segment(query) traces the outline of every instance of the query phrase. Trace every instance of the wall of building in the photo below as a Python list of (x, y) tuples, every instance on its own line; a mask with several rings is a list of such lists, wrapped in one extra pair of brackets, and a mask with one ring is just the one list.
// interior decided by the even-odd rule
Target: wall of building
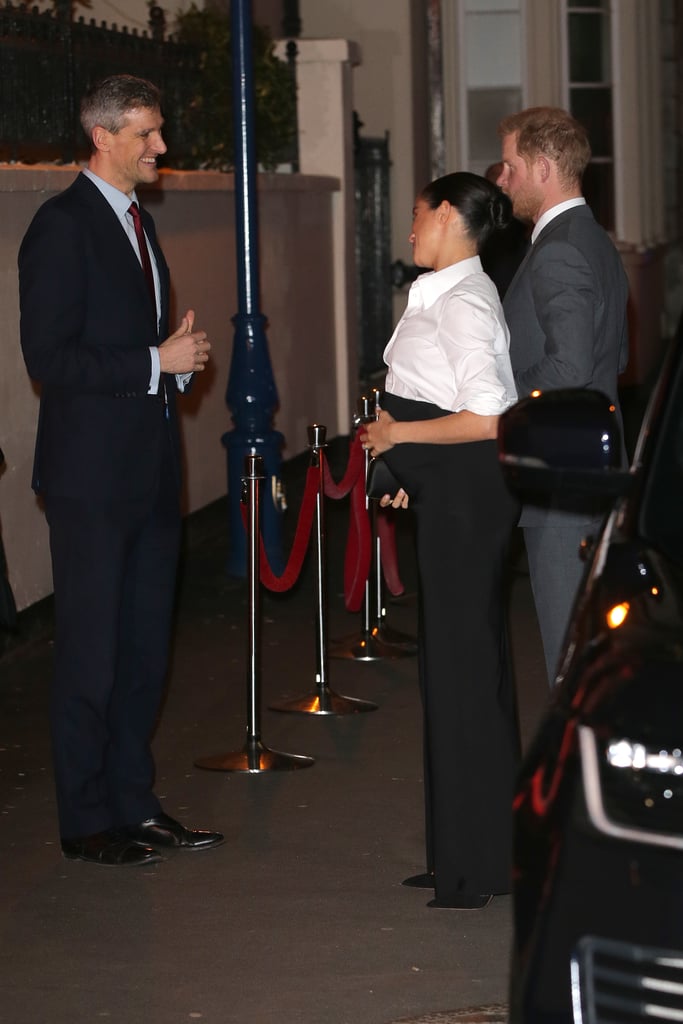
[[(329, 437), (348, 432), (349, 422), (339, 423), (336, 364), (332, 205), (339, 183), (333, 178), (298, 175), (260, 175), (259, 191), (262, 310), (268, 319), (267, 341), (281, 403), (274, 425), (285, 436), (285, 459), (307, 448), (307, 426), (314, 421), (327, 425)], [(164, 172), (157, 188), (140, 194), (153, 215), (172, 275), (174, 320), (190, 307), (196, 310), (198, 326), (206, 329), (213, 345), (209, 369), (197, 377), (191, 395), (180, 400), (186, 471), (183, 507), (188, 514), (227, 493), (226, 453), (220, 437), (233, 426), (224, 400), (233, 343), (232, 316), (237, 312), (233, 176), (209, 172)], [(45, 519), (30, 486), (39, 392), (27, 376), (20, 351), (16, 257), (20, 240), (37, 207), (72, 181), (76, 168), (0, 167), (0, 298), (4, 327), (0, 337), (3, 372), (0, 378), (0, 443), (8, 464), (0, 476), (0, 527), (7, 556), (10, 579), (20, 610), (52, 592)]]
[(667, 335), (673, 336), (683, 307), (683, 64), (681, 57), (683, 51), (683, 3), (679, 0), (666, 0), (662, 4), (661, 34), (663, 89), (663, 164), (665, 207), (664, 216), (669, 242), (666, 258), (666, 309), (663, 329)]
[[(351, 104), (363, 123), (362, 133), (368, 137), (384, 137), (388, 131), (391, 162), (391, 214), (392, 258), (412, 264), (412, 249), (408, 241), (411, 211), (416, 193), (430, 178), (429, 125), (429, 100), (427, 84), (426, 19), (426, 0), (304, 0), (300, 0), (299, 8), (302, 25), (302, 39), (346, 40), (357, 45), (361, 60), (353, 71), (351, 83)], [(91, 7), (81, 13), (87, 18), (145, 31), (147, 24), (147, 5), (140, 0), (91, 0)], [(254, 22), (267, 27), (276, 38), (281, 32), (282, 0), (251, 0)], [(176, 12), (189, 6), (190, 0), (181, 0), (172, 8), (162, 3), (170, 31)], [(406, 299), (397, 295), (395, 313), (399, 315)], [(217, 5), (229, 8), (229, 0), (211, 0)]]
[(383, 137), (388, 132), (391, 164), (392, 256), (412, 264), (412, 249), (408, 241), (412, 209), (416, 193), (430, 178), (429, 129), (426, 85), (425, 0), (317, 0), (301, 0), (302, 36), (310, 38), (344, 38), (359, 45), (360, 61), (353, 71), (353, 105), (363, 123), (362, 132), (365, 137)]

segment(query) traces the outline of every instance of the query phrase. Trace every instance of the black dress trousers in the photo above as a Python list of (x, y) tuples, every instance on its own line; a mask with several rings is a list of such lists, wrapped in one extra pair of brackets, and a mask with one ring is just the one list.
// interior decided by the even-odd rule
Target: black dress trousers
[[(505, 486), (499, 467), (495, 440), (447, 445), (404, 444), (393, 447), (384, 457), (408, 493), (416, 519), (417, 558), (420, 587), (420, 678), (424, 715), (424, 743), (427, 868), (435, 874), (436, 899), (445, 902), (460, 897), (511, 891), (511, 805), (519, 752), (519, 739), (514, 690), (507, 640), (504, 595), (506, 559), (511, 532), (520, 508)], [(381, 405), (396, 419), (405, 421), (434, 418), (448, 414), (435, 406), (386, 394)]]
[(134, 499), (94, 500), (46, 495), (46, 510), (49, 526), (55, 591), (56, 643), (50, 712), (60, 833), (63, 838), (81, 837), (109, 828), (134, 824), (159, 813), (161, 807), (153, 791), (154, 775), (151, 741), (162, 699), (167, 666), (181, 525), (177, 473), (168, 431), (162, 439), (157, 476), (146, 495)]

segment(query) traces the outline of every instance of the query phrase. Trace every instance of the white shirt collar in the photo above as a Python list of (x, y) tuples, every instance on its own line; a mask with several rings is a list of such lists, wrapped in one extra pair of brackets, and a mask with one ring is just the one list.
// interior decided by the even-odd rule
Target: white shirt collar
[(474, 273), (483, 272), (479, 255), (464, 259), (439, 271), (429, 271), (419, 276), (411, 287), (413, 298), (417, 298), (417, 292), (420, 296), (422, 301), (422, 308), (427, 309), (436, 302), (438, 298), (457, 284), (466, 277)]
[(92, 181), (100, 191), (112, 207), (119, 218), (124, 217), (133, 201), (137, 202), (137, 197), (135, 191), (130, 195), (122, 192), (87, 168), (82, 169), (82, 173)]
[(531, 243), (533, 244), (542, 230), (554, 219), (562, 213), (574, 207), (586, 205), (586, 201), (584, 197), (577, 197), (565, 201), (556, 205), (545, 211), (536, 224), (531, 235)]

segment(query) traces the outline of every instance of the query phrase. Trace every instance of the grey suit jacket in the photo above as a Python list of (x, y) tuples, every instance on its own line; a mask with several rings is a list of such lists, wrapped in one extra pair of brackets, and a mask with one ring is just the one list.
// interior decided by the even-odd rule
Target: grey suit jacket
[[(628, 356), (627, 311), (628, 283), (619, 254), (606, 232), (595, 220), (589, 206), (577, 206), (564, 212), (552, 220), (542, 231), (529, 251), (508, 289), (503, 305), (511, 336), (510, 355), (519, 397), (527, 396), (532, 390), (583, 387), (601, 390), (614, 402), (618, 410), (617, 377), (626, 367)], [(538, 525), (546, 519), (547, 511), (526, 507), (522, 516), (521, 525)]]

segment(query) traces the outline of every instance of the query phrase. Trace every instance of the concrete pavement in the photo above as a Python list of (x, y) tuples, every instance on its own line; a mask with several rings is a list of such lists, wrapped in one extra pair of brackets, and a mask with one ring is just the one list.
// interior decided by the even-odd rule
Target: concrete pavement
[[(255, 775), (203, 771), (193, 766), (197, 757), (242, 749), (246, 734), (246, 587), (227, 576), (227, 505), (221, 501), (193, 517), (187, 526), (169, 690), (155, 741), (159, 793), (167, 811), (190, 825), (223, 829), (228, 841), (217, 850), (170, 855), (164, 863), (144, 869), (106, 869), (62, 859), (58, 846), (46, 708), (52, 649), (49, 631), (9, 646), (0, 662), (0, 1021), (9, 1024), (88, 1024), (108, 1020), (123, 1024), (386, 1024), (400, 1020), (434, 1022), (503, 1020), (510, 935), (510, 897), (498, 897), (484, 912), (427, 910), (428, 893), (401, 887), (401, 879), (424, 869), (419, 701), (415, 657), (369, 662), (330, 659), (330, 682), (334, 691), (375, 701), (378, 711), (338, 717), (291, 715), (268, 710), (270, 704), (315, 690), (314, 576), (311, 557), (293, 591), (263, 598), (261, 714), (262, 739), (270, 748), (315, 757), (310, 769)], [(522, 571), (512, 575), (511, 621), (523, 736), (528, 737), (546, 698), (543, 664), (527, 578)], [(356, 632), (361, 620), (345, 611), (340, 590), (348, 504), (326, 502), (330, 638)], [(287, 545), (293, 530), (307, 460), (303, 457), (284, 465), (290, 505), (285, 532)], [(388, 624), (407, 633), (415, 632), (415, 603), (408, 598), (389, 604)], [(406, 516), (399, 530), (400, 565), (409, 592), (415, 588), (415, 570)], [(330, 463), (340, 477), (347, 446), (339, 440), (330, 447)]]

